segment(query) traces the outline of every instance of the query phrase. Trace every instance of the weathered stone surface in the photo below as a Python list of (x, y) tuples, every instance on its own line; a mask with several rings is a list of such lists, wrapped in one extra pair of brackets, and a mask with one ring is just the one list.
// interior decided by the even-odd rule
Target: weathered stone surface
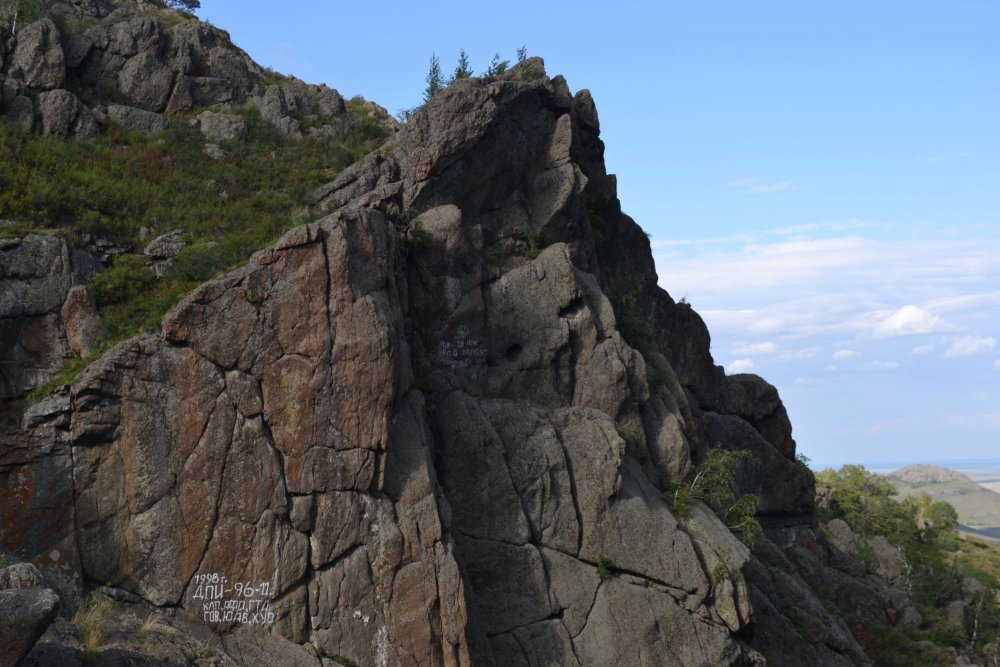
[(43, 586), (43, 581), (42, 576), (37, 567), (29, 563), (17, 563), (0, 569), (0, 590), (38, 588)]
[(76, 285), (70, 289), (60, 311), (62, 323), (69, 348), (78, 356), (85, 357), (89, 355), (100, 333), (100, 321), (94, 301), (88, 289), (81, 285)]
[(246, 137), (248, 130), (246, 121), (243, 117), (232, 114), (218, 113), (205, 111), (196, 118), (195, 122), (207, 140), (214, 142), (240, 140)]
[(171, 259), (177, 256), (187, 245), (183, 239), (184, 233), (180, 230), (174, 230), (155, 238), (147, 244), (143, 251), (144, 255), (151, 260), (158, 261)]
[(32, 235), (4, 245), (0, 250), (0, 399), (18, 396), (47, 379), (58, 370), (67, 351), (65, 337), (61, 335), (58, 314), (74, 281), (73, 264), (69, 248), (61, 239)]
[(302, 137), (301, 125), (291, 116), (301, 110), (307, 105), (307, 101), (293, 89), (278, 85), (272, 85), (267, 87), (262, 95), (253, 99), (262, 117), (273, 125), (286, 137), (295, 139)]
[(16, 665), (31, 649), (55, 618), (59, 608), (59, 598), (52, 590), (36, 588), (26, 589), (0, 590), (0, 653), (9, 664)]
[(164, 115), (127, 106), (119, 105), (109, 105), (107, 111), (108, 118), (126, 131), (146, 135), (156, 134), (165, 131), (170, 125), (169, 119)]
[[(742, 650), (729, 641), (728, 630), (687, 611), (668, 596), (641, 585), (626, 582), (616, 577), (609, 577), (598, 590), (587, 624), (577, 639), (578, 653), (589, 657), (585, 664), (604, 664), (697, 665), (701, 666), (735, 664), (740, 662)], [(627, 615), (618, 611), (628, 609)]]
[(95, 119), (90, 110), (80, 103), (76, 96), (66, 90), (58, 89), (42, 93), (38, 98), (41, 115), (42, 133), (68, 138), (81, 139), (91, 138), (97, 136), (99, 128)]
[(140, 52), (139, 54), (127, 60), (117, 75), (118, 87), (131, 103), (141, 109), (156, 112), (164, 110), (170, 97), (177, 72), (164, 65), (160, 59), (150, 52)]
[(222, 147), (217, 144), (211, 143), (206, 143), (204, 146), (203, 151), (206, 156), (217, 161), (224, 161), (229, 159), (229, 154)]
[(18, 33), (16, 46), (10, 58), (9, 74), (19, 75), (29, 87), (45, 90), (61, 88), (65, 80), (65, 60), (58, 29), (51, 19), (45, 18), (23, 27)]
[(87, 57), (94, 46), (93, 40), (85, 34), (69, 34), (64, 36), (63, 41), (63, 49), (66, 67), (71, 69), (79, 67)]

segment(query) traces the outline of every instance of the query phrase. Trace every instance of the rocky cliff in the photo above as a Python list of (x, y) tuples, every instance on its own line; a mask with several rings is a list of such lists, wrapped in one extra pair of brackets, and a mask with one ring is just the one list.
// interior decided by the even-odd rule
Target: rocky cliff
[[(697, 313), (659, 288), (646, 235), (619, 207), (614, 176), (606, 173), (595, 102), (530, 58), (500, 77), (458, 81), (415, 113), (390, 141), (311, 195), (312, 221), (293, 230), (242, 268), (199, 287), (166, 316), (159, 331), (124, 341), (87, 368), (70, 387), (30, 407), (0, 447), (0, 548), (34, 564), (72, 607), (82, 585), (104, 585), (131, 599), (236, 635), (272, 635), (314, 647), (316, 662), (367, 665), (697, 665), (868, 664), (837, 607), (851, 607), (871, 623), (902, 623), (905, 604), (891, 597), (866, 599), (863, 569), (815, 529), (812, 474), (796, 460), (789, 419), (775, 389), (754, 375), (728, 376), (711, 360), (708, 331)], [(81, 82), (113, 80), (136, 108), (150, 113), (248, 96), (260, 71), (246, 58), (222, 54), (183, 58), (206, 28), (163, 29), (136, 18), (61, 47), (62, 61)], [(678, 513), (664, 497), (714, 447), (747, 451), (734, 479), (741, 493), (756, 494), (766, 536), (752, 554), (703, 503)], [(13, 51), (39, 53), (13, 57), (21, 79), (58, 90), (54, 25), (27, 26)], [(60, 248), (37, 248), (69, 293), (79, 271)], [(824, 606), (814, 589), (832, 577), (843, 600)], [(34, 263), (22, 271), (8, 264), (0, 279), (41, 271)]]

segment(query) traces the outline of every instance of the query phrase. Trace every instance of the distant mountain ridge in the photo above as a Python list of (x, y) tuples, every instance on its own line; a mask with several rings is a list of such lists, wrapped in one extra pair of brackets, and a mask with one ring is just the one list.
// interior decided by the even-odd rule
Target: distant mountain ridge
[(976, 527), (989, 527), (1000, 526), (1000, 495), (982, 486), (963, 474), (948, 468), (925, 464), (919, 464), (904, 467), (889, 474), (888, 478), (893, 482), (901, 496), (918, 496), (925, 493), (935, 500), (945, 500), (954, 506), (961, 524)]

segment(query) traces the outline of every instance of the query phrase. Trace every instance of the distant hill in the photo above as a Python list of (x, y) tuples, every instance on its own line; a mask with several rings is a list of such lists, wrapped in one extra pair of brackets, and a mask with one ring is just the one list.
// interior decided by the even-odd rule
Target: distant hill
[(931, 465), (921, 464), (904, 467), (887, 476), (897, 488), (900, 496), (918, 496), (925, 493), (934, 499), (946, 501), (954, 506), (958, 514), (960, 523), (973, 527), (1000, 527), (1000, 495), (983, 487), (965, 475), (950, 469)]

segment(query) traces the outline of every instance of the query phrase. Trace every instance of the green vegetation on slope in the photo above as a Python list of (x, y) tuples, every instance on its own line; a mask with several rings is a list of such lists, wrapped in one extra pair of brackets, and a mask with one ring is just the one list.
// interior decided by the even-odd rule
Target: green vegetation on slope
[[(958, 539), (956, 511), (949, 504), (926, 496), (895, 500), (896, 489), (888, 480), (857, 465), (847, 465), (838, 470), (825, 470), (816, 474), (817, 486), (831, 489), (830, 503), (817, 510), (822, 523), (841, 517), (862, 539), (855, 556), (874, 570), (874, 553), (868, 544), (868, 539), (881, 535), (900, 550), (909, 571), (907, 590), (923, 619), (920, 628), (911, 632), (888, 628), (855, 628), (856, 636), (876, 665), (944, 664), (947, 647), (969, 650), (993, 664), (1000, 651), (1000, 549), (976, 540)], [(971, 624), (957, 624), (949, 621), (945, 611), (949, 605), (963, 600), (971, 611)]]
[[(112, 269), (97, 276), (92, 286), (103, 318), (101, 349), (145, 329), (154, 328), (167, 310), (196, 285), (244, 263), (252, 253), (277, 239), (284, 231), (303, 221), (295, 218), (308, 193), (334, 178), (338, 172), (378, 146), (390, 131), (370, 117), (363, 100), (349, 100), (345, 131), (334, 136), (307, 137), (296, 141), (287, 140), (249, 105), (242, 110), (250, 130), (246, 141), (223, 144), (229, 158), (215, 161), (204, 154), (201, 133), (182, 118), (175, 118), (169, 131), (153, 137), (131, 136), (113, 127), (98, 139), (74, 141), (28, 133), (0, 122), (0, 218), (13, 221), (0, 227), (0, 236), (21, 236), (28, 233), (57, 234), (78, 241), (86, 234), (114, 240), (135, 249), (117, 258)], [(157, 280), (140, 254), (144, 241), (176, 228), (183, 231), (187, 247)]]

